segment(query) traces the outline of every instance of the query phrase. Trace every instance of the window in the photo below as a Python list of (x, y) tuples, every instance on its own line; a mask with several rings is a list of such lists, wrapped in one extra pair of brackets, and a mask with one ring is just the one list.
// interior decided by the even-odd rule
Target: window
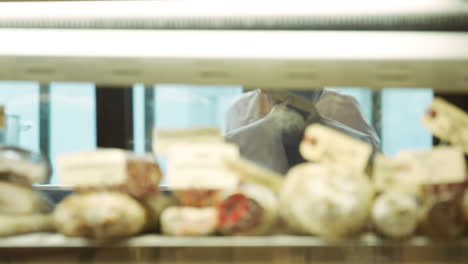
[[(49, 120), (50, 124), (49, 139), (49, 155), (52, 162), (53, 168), (55, 168), (56, 157), (60, 154), (69, 152), (73, 152), (92, 149), (96, 148), (96, 125), (95, 88), (94, 84), (88, 83), (52, 83), (50, 86), (50, 98), (49, 102), (50, 106)], [(58, 183), (57, 173), (53, 173), (51, 183)]]
[[(37, 152), (41, 150), (41, 144), (45, 144), (54, 168), (57, 155), (64, 153), (96, 148), (96, 124), (95, 85), (91, 83), (53, 83), (42, 88), (36, 82), (0, 82), (0, 102), (6, 106), (6, 112), (10, 120), (20, 120), (15, 129), (13, 122), (9, 123), (10, 143)], [(225, 113), (232, 101), (242, 93), (243, 89), (239, 86), (206, 86), (162, 84), (148, 87), (141, 84), (135, 84), (133, 90), (134, 150), (140, 153), (151, 151), (151, 135), (153, 127), (176, 128), (199, 126), (217, 126), (224, 130), (225, 124)], [(384, 89), (381, 93), (381, 113), (382, 149), (384, 153), (392, 155), (402, 149), (417, 148), (426, 148), (432, 146), (432, 137), (429, 131), (423, 128), (420, 122), (421, 117), (434, 95), (430, 89)], [(356, 98), (367, 121), (372, 122), (373, 96), (375, 92), (366, 88), (334, 88), (342, 93), (350, 95)], [(58, 177), (54, 172), (51, 183), (58, 183)], [(159, 159), (164, 170), (164, 159)]]

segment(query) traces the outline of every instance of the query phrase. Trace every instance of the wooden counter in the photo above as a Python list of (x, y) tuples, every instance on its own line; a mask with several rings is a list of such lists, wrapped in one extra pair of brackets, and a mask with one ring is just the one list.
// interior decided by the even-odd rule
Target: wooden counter
[(291, 263), (298, 264), (321, 263), (331, 264), (338, 263), (354, 263), (358, 264), (375, 263), (422, 263), (426, 264), (439, 263), (468, 263), (468, 239), (443, 243), (434, 243), (423, 237), (416, 237), (406, 241), (399, 242), (382, 240), (371, 234), (367, 234), (357, 239), (337, 242), (328, 242), (315, 237), (282, 236), (260, 237), (166, 237), (158, 235), (142, 235), (137, 237), (115, 241), (106, 241), (102, 242), (79, 238), (67, 238), (59, 234), (37, 233), (0, 239), (0, 263), (165, 263), (169, 264), (202, 263), (247, 263), (251, 264), (270, 263)]

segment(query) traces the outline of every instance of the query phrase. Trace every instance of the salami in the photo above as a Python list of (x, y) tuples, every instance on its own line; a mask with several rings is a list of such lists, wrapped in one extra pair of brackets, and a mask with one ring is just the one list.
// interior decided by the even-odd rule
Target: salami
[(277, 198), (271, 190), (259, 185), (251, 184), (242, 184), (238, 190), (232, 193), (228, 194), (221, 204), (218, 206), (219, 214), (219, 231), (225, 235), (261, 235), (270, 232), (277, 222), (278, 218), (278, 205)]
[(462, 235), (465, 229), (465, 226), (462, 206), (464, 193), (466, 188), (466, 182), (461, 183), (431, 184), (423, 185), (423, 204), (422, 231), (428, 236), (434, 239), (446, 240), (456, 238)]

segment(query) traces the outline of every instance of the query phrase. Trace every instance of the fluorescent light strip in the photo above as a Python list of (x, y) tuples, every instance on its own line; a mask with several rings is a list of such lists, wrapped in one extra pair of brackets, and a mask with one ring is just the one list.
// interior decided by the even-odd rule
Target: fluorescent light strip
[(351, 32), (329, 31), (134, 31), (112, 30), (36, 30), (0, 29), (0, 38), (4, 40), (0, 46), (0, 56), (63, 56), (86, 57), (131, 57), (142, 58), (146, 57), (171, 58), (237, 58), (328, 59), (468, 59), (468, 35), (461, 33), (394, 32)]
[(460, 33), (425, 32), (376, 32), (322, 31), (173, 31), (73, 30), (36, 30), (0, 29), (0, 38), (4, 40), (0, 46), (0, 80), (33, 80), (42, 82), (63, 81), (93, 82), (105, 85), (128, 85), (139, 82), (147, 84), (164, 83), (234, 85), (277, 89), (294, 88), (314, 88), (326, 86), (340, 86), (367, 87), (377, 89), (385, 87), (428, 88), (443, 91), (468, 92), (468, 34)]

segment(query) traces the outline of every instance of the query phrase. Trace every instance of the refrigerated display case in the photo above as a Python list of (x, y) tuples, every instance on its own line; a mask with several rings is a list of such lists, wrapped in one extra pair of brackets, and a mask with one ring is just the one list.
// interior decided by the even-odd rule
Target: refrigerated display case
[[(153, 151), (153, 127), (225, 126), (224, 113), (232, 101), (246, 91), (257, 88), (267, 91), (298, 91), (311, 93), (325, 87), (357, 87), (366, 89), (367, 106), (367, 120), (375, 129), (385, 145), (384, 134), (393, 132), (383, 125), (383, 104), (393, 108), (402, 106), (383, 96), (388, 87), (422, 92), (423, 96), (414, 97), (406, 111), (424, 111), (434, 95), (445, 98), (467, 111), (468, 69), (468, 1), (402, 1), (385, 1), (378, 3), (371, 1), (331, 1), (315, 5), (302, 1), (275, 2), (169, 1), (23, 2), (0, 3), (0, 80), (13, 90), (18, 81), (34, 82), (34, 93), (29, 90), (19, 97), (32, 98), (33, 104), (23, 103), (23, 108), (37, 108), (34, 148), (50, 158), (53, 164), (61, 152), (110, 147), (144, 153)], [(55, 233), (34, 233), (0, 238), (0, 262), (28, 263), (47, 262), (150, 262), (184, 263), (188, 262), (315, 263), (461, 263), (468, 261), (466, 237), (443, 242), (435, 241), (421, 235), (399, 240), (386, 239), (367, 230), (354, 237), (333, 241), (311, 236), (279, 235), (235, 237), (222, 236), (204, 237), (171, 237), (148, 233), (125, 239), (103, 241), (81, 238), (71, 238)], [(34, 187), (49, 194), (56, 203), (70, 193), (70, 188), (57, 181)], [(432, 140), (430, 134), (408, 133), (411, 142), (424, 137)], [(171, 186), (161, 185), (162, 192), (169, 192)], [(86, 90), (87, 96), (73, 92), (79, 89)], [(166, 160), (158, 159), (164, 171)], [(59, 147), (73, 142), (66, 149)], [(401, 127), (409, 124), (400, 120)]]

